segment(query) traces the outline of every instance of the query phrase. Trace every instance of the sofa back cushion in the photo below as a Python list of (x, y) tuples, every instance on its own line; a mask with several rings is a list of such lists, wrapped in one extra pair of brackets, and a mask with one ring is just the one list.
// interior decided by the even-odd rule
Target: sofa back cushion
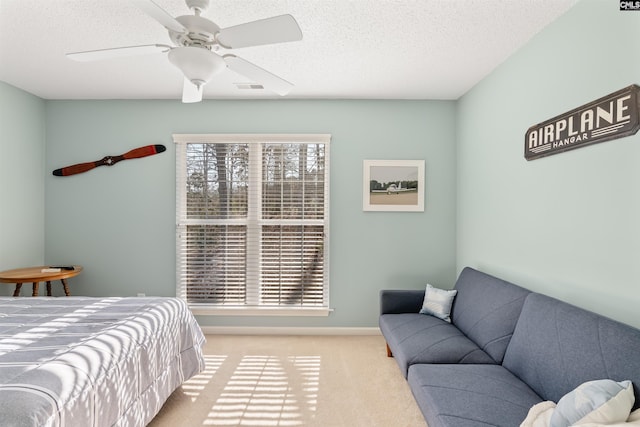
[(512, 335), (526, 297), (530, 291), (503, 280), (466, 266), (461, 273), (456, 283), (455, 288), (458, 292), (454, 300), (451, 315), (452, 323), (498, 363), (502, 362), (507, 346)]
[(635, 409), (640, 405), (640, 397), (638, 386), (640, 386), (640, 330), (541, 294), (531, 293), (527, 298), (517, 325), (503, 361), (503, 366), (527, 383), (533, 390), (545, 400), (551, 400), (555, 402), (584, 382), (603, 379), (618, 381), (630, 380), (633, 384), (636, 398)]

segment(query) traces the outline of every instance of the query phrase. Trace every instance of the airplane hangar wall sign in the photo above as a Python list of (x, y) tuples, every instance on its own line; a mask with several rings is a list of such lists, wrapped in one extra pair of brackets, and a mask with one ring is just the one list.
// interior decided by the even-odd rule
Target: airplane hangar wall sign
[(604, 97), (531, 127), (526, 131), (524, 154), (526, 160), (531, 160), (590, 145), (635, 134), (640, 129), (639, 98), (640, 86), (634, 84)]

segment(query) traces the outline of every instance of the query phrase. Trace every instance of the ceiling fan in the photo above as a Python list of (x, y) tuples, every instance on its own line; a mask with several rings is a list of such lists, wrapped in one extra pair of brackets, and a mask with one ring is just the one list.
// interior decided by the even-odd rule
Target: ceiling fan
[(184, 78), (182, 101), (188, 103), (201, 101), (205, 84), (216, 74), (228, 68), (248, 78), (279, 95), (285, 95), (294, 87), (291, 83), (250, 62), (232, 54), (219, 54), (223, 50), (302, 40), (302, 33), (295, 19), (287, 14), (245, 23), (222, 29), (213, 22), (200, 15), (209, 7), (209, 0), (185, 0), (188, 7), (193, 11), (193, 15), (179, 16), (175, 18), (151, 0), (131, 0), (138, 7), (165, 27), (174, 46), (159, 44), (121, 47), (70, 53), (65, 55), (71, 59), (79, 61), (91, 61), (155, 53), (167, 53), (169, 61), (183, 72)]

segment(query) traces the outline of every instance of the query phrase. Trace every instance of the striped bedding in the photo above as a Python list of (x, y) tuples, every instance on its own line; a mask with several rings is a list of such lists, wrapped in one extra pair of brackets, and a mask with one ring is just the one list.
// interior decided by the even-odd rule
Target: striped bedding
[(160, 409), (168, 396), (186, 380), (204, 369), (202, 347), (205, 341), (203, 333), (185, 303), (181, 299), (160, 297), (136, 298), (39, 297), (35, 298), (0, 298), (0, 425), (28, 427), (57, 426), (143, 426), (150, 422)]

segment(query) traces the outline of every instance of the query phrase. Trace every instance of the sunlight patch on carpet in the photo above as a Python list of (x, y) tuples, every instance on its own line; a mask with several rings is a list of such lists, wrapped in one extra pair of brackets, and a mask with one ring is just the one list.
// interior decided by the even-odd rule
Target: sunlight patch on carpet
[(184, 394), (191, 397), (193, 403), (196, 399), (209, 383), (227, 358), (227, 356), (219, 355), (204, 355), (205, 363), (205, 369), (200, 373), (196, 375), (189, 380), (183, 383), (182, 387)]
[(293, 356), (281, 357), (269, 355), (248, 355), (242, 357), (219, 397), (216, 401), (203, 425), (224, 426), (299, 426), (312, 417), (317, 408), (321, 360), (320, 356)]

